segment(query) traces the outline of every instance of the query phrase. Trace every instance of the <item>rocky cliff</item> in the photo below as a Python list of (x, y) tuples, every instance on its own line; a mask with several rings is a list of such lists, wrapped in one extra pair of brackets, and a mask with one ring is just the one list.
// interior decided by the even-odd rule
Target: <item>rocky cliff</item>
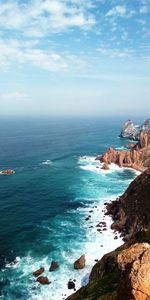
[(112, 228), (120, 231), (126, 240), (125, 244), (114, 251), (107, 254), (94, 266), (90, 275), (89, 284), (78, 291), (74, 294), (67, 298), (67, 300), (150, 300), (150, 209), (149, 211), (150, 203), (150, 170), (147, 170), (136, 178), (130, 185), (124, 194), (116, 201), (107, 206), (108, 213), (112, 215), (114, 221)]
[(120, 231), (125, 239), (126, 240), (133, 237), (138, 232), (144, 230), (150, 230), (150, 169), (148, 169), (140, 175), (131, 183), (126, 191), (118, 200), (114, 201), (107, 206), (108, 214), (111, 214), (113, 221), (112, 228)]
[(132, 144), (129, 150), (125, 151), (119, 151), (112, 148), (110, 148), (102, 155), (95, 159), (99, 160), (105, 164), (108, 165), (111, 163), (115, 163), (121, 167), (130, 167), (138, 170), (143, 171), (148, 167), (150, 167), (150, 132), (142, 130), (140, 134), (139, 141), (134, 145)]
[(123, 124), (122, 129), (120, 135), (120, 137), (125, 138), (136, 140), (138, 139), (138, 132), (137, 128), (136, 128), (131, 120), (128, 120)]
[(120, 137), (129, 139), (134, 140), (139, 140), (139, 137), (142, 130), (149, 132), (150, 130), (150, 119), (148, 119), (142, 124), (143, 125), (135, 126), (132, 120), (128, 120), (125, 122), (124, 123), (121, 130)]

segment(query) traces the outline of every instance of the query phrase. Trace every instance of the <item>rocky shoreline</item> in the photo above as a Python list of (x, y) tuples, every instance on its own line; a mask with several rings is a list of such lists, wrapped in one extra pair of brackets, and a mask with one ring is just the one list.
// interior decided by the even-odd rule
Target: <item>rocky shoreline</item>
[(126, 151), (122, 151), (114, 149), (110, 147), (105, 153), (96, 157), (96, 160), (98, 160), (104, 164), (104, 169), (109, 169), (109, 164), (114, 163), (120, 167), (125, 167), (132, 168), (141, 172), (145, 171), (149, 166), (150, 168), (150, 132), (148, 131), (142, 130), (140, 134), (139, 140), (136, 144), (132, 144), (128, 145), (128, 149)]
[(134, 180), (129, 186), (125, 193), (118, 199), (106, 205), (107, 210), (106, 214), (111, 215), (114, 221), (111, 228), (116, 232), (120, 232), (125, 242), (122, 246), (111, 252), (103, 256), (101, 260), (96, 263), (91, 272), (88, 285), (82, 288), (74, 294), (67, 298), (67, 300), (142, 300), (146, 300), (150, 299), (150, 216), (149, 212), (150, 194), (150, 169), (148, 169)]
[[(115, 233), (119, 233), (125, 243), (120, 247), (113, 251), (103, 256), (101, 260), (96, 262), (90, 274), (88, 285), (79, 289), (78, 291), (65, 300), (146, 300), (150, 299), (150, 212), (150, 131), (145, 130), (143, 126), (137, 144), (130, 144), (127, 151), (120, 151), (110, 148), (103, 154), (97, 157), (96, 159), (103, 163), (102, 170), (108, 170), (111, 163), (115, 163), (121, 167), (128, 167), (142, 172), (129, 186), (123, 195), (114, 201), (109, 203), (105, 203), (106, 211), (105, 215), (110, 215), (113, 221), (111, 228)], [(100, 231), (102, 230), (103, 222), (100, 222), (97, 226)]]

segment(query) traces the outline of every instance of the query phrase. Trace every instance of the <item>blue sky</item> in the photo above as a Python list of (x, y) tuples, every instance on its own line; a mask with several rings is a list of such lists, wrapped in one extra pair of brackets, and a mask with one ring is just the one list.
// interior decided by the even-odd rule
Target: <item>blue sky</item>
[(0, 0), (0, 114), (39, 114), (100, 115), (148, 114), (150, 110), (150, 101), (149, 97), (150, 87), (150, 0), (55, 0)]

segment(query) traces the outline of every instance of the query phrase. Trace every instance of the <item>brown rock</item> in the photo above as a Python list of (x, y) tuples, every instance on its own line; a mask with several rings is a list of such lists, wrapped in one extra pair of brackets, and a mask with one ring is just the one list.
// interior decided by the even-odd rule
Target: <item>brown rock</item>
[(37, 277), (38, 276), (40, 275), (45, 271), (44, 268), (41, 268), (33, 272), (33, 275)]
[(85, 261), (86, 263), (85, 256), (86, 255), (82, 255), (79, 259), (74, 262), (74, 268), (77, 269), (83, 269), (85, 266)]
[(56, 270), (59, 266), (58, 262), (54, 261), (52, 261), (49, 269), (49, 272), (52, 272)]
[(51, 283), (48, 278), (43, 276), (39, 276), (37, 279), (37, 283), (38, 282), (43, 285), (46, 285)]

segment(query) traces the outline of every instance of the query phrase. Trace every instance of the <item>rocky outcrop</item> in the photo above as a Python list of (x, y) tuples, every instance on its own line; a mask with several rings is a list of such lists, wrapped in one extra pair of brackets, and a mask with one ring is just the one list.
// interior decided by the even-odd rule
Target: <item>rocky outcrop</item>
[(115, 201), (107, 205), (107, 212), (111, 215), (113, 220), (112, 229), (117, 230), (121, 232), (125, 240), (126, 240), (136, 235), (140, 231), (145, 230), (150, 230), (150, 168), (136, 178), (129, 186), (125, 193)]
[(110, 147), (105, 153), (100, 156), (97, 157), (96, 160), (100, 160), (102, 162), (106, 165), (108, 165), (112, 163), (114, 163), (120, 166), (121, 167), (128, 167), (143, 171), (148, 167), (150, 167), (150, 132), (144, 131), (142, 131), (140, 135), (138, 143), (134, 145), (132, 143), (131, 149), (126, 151), (121, 151), (114, 149)]
[(82, 255), (79, 259), (74, 262), (74, 268), (77, 269), (83, 269), (85, 266), (85, 261), (86, 263), (85, 256), (86, 255)]
[(41, 268), (33, 272), (33, 275), (36, 277), (40, 275), (45, 271), (44, 268)]
[(46, 285), (51, 283), (48, 278), (43, 276), (39, 276), (36, 281), (43, 285)]
[(136, 128), (131, 120), (127, 120), (123, 125), (120, 135), (120, 137), (125, 138), (136, 140), (138, 139), (138, 132), (137, 128)]
[(140, 133), (144, 130), (145, 131), (150, 132), (150, 119), (147, 119), (142, 125), (136, 126), (134, 124), (131, 120), (128, 120), (125, 122), (124, 123), (121, 130), (120, 137), (134, 140), (139, 140)]
[(103, 170), (109, 170), (109, 165), (106, 163), (105, 162), (101, 168)]
[(59, 266), (58, 262), (54, 261), (52, 261), (49, 269), (49, 272), (52, 272), (56, 270)]

